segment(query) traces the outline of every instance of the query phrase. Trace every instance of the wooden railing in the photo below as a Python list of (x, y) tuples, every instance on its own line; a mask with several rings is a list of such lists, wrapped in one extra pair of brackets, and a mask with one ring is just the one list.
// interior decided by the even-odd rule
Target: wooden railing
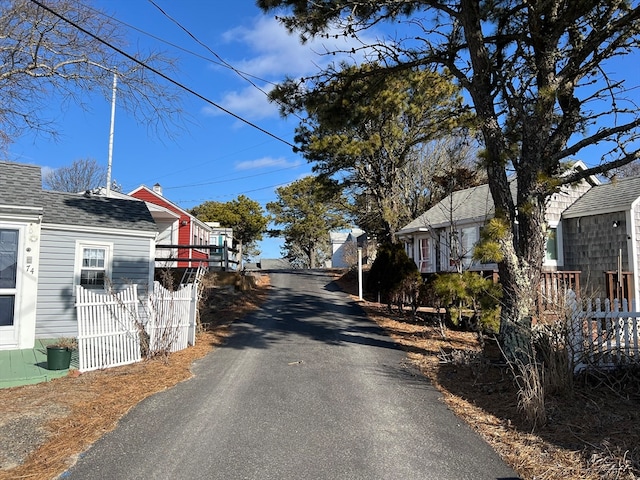
[(620, 278), (617, 271), (605, 271), (605, 280), (606, 298), (612, 301), (617, 299), (621, 301), (626, 300), (628, 304), (632, 304), (634, 300), (633, 272), (620, 272)]
[(580, 289), (580, 271), (552, 271), (550, 272), (542, 272), (541, 277), (538, 295), (538, 309), (539, 313), (557, 310), (565, 301), (566, 291), (571, 290), (579, 295)]

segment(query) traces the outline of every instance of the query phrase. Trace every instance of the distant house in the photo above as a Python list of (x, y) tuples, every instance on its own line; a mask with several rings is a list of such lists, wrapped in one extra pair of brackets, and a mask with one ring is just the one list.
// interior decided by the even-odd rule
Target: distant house
[(153, 284), (156, 226), (144, 202), (93, 195), (41, 191), (41, 167), (0, 161), (0, 349), (20, 349), (33, 347), (35, 338), (48, 338), (77, 336), (74, 290), (76, 285), (103, 291), (112, 290), (117, 291), (130, 284), (137, 284), (147, 291)]
[(233, 251), (233, 228), (221, 227), (219, 222), (204, 222), (211, 228), (210, 239), (210, 245), (213, 247), (210, 252), (210, 261), (209, 265), (211, 269), (226, 271), (237, 269), (238, 261), (234, 258)]
[[(568, 187), (550, 197), (547, 214), (548, 229), (544, 272), (578, 272), (581, 292), (594, 298), (624, 298), (631, 301), (640, 297), (640, 177), (633, 177), (602, 184), (593, 178)], [(494, 271), (498, 266), (494, 264), (481, 264), (472, 259), (473, 247), (479, 238), (480, 229), (493, 215), (493, 203), (487, 184), (453, 193), (399, 231), (398, 238), (404, 242), (407, 252), (422, 273), (454, 271), (458, 268), (480, 271)]]
[(157, 267), (186, 268), (198, 267), (201, 263), (208, 268), (211, 227), (186, 211), (163, 196), (162, 188), (158, 183), (151, 189), (143, 185), (130, 192), (129, 196), (146, 202), (158, 226), (159, 233), (157, 245)]
[[(452, 193), (397, 232), (397, 238), (404, 242), (407, 255), (414, 260), (420, 272), (425, 274), (463, 270), (488, 271), (497, 270), (497, 263), (483, 264), (473, 259), (473, 249), (480, 237), (480, 231), (486, 223), (494, 214), (494, 203), (487, 184)], [(599, 182), (594, 176), (576, 185), (567, 186), (549, 198), (547, 212), (547, 241), (544, 268), (551, 271), (565, 268), (564, 254), (566, 245), (563, 239), (561, 216), (566, 209)], [(516, 179), (510, 183), (514, 196)], [(583, 163), (579, 163), (573, 168), (584, 168)]]
[(364, 231), (355, 227), (349, 231), (338, 231), (330, 232), (330, 239), (332, 247), (331, 268), (347, 268), (356, 264), (357, 260), (357, 250), (358, 246), (363, 246), (358, 244), (359, 238), (364, 235)]

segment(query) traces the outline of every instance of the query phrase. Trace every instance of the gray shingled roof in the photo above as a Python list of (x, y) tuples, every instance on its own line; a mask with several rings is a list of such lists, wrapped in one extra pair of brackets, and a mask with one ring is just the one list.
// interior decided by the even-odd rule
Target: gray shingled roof
[(400, 234), (420, 230), (426, 230), (432, 228), (437, 228), (447, 224), (468, 220), (478, 220), (491, 218), (494, 213), (494, 205), (488, 185), (484, 184), (455, 192), (439, 202), (420, 216), (402, 228), (398, 233)]
[(6, 205), (22, 207), (42, 207), (44, 211), (43, 224), (53, 224), (111, 228), (123, 230), (156, 232), (157, 228), (145, 203), (137, 200), (96, 196), (87, 197), (81, 194), (47, 191), (42, 191), (41, 168), (38, 166), (5, 162), (0, 162), (0, 205)]
[(563, 218), (573, 218), (583, 216), (630, 210), (632, 203), (640, 197), (640, 177), (633, 177), (613, 181), (610, 183), (594, 186), (562, 213)]
[(44, 211), (43, 224), (52, 224), (75, 225), (138, 231), (157, 231), (156, 225), (145, 203), (135, 200), (97, 196), (86, 197), (86, 195), (47, 191), (40, 192), (43, 199)]
[(40, 199), (39, 194), (42, 190), (41, 169), (39, 166), (6, 162), (0, 161), (0, 205), (7, 205), (27, 207), (40, 207)]

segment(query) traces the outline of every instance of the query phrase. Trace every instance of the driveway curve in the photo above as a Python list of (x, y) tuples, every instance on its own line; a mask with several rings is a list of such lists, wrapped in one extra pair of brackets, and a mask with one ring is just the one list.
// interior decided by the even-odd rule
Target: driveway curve
[(271, 272), (272, 292), (262, 308), (234, 325), (228, 342), (195, 364), (193, 378), (141, 402), (122, 419), (117, 428), (96, 442), (61, 479), (244, 479), (259, 480), (306, 479), (433, 479), (516, 479), (516, 475), (481, 438), (447, 409), (434, 387), (408, 363), (405, 354), (381, 329), (367, 319), (356, 303), (338, 289), (325, 272), (319, 271)]

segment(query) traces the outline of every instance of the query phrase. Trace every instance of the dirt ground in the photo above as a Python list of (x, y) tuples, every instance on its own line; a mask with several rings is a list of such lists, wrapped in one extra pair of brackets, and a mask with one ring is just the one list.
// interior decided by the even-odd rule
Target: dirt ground
[[(473, 427), (525, 480), (562, 479), (640, 479), (640, 389), (637, 376), (621, 376), (617, 382), (605, 381), (597, 377), (577, 379), (572, 392), (547, 396), (548, 422), (534, 430), (528, 427), (517, 407), (517, 396), (512, 375), (500, 361), (490, 342), (483, 353), (474, 334), (448, 330), (444, 340), (440, 328), (428, 321), (390, 314), (379, 303), (360, 302), (368, 315), (404, 346), (410, 359), (418, 365), (440, 390), (448, 407)], [(232, 322), (259, 306), (268, 294), (268, 277), (261, 276), (256, 287), (239, 292), (230, 287), (214, 288), (200, 315), (208, 328), (199, 335), (195, 346), (162, 358), (147, 360), (138, 364), (66, 377), (46, 383), (0, 390), (0, 480), (21, 478), (44, 479), (56, 478), (74, 462), (76, 457), (105, 433), (113, 429), (124, 414), (143, 399), (189, 378), (191, 364), (225, 341)], [(355, 295), (357, 288), (353, 281), (342, 281), (343, 290)]]

